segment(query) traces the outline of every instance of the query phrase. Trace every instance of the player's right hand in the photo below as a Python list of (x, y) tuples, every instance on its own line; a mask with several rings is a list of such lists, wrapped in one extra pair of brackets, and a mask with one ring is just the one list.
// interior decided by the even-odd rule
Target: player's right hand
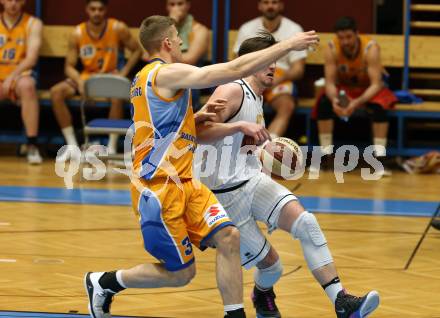
[(226, 107), (227, 100), (219, 98), (212, 101), (208, 101), (199, 111), (194, 114), (194, 119), (196, 123), (207, 122), (214, 122), (218, 121), (217, 118), (218, 113), (222, 112)]
[(290, 37), (291, 45), (291, 49), (294, 50), (300, 51), (308, 49), (310, 47), (314, 47), (318, 45), (319, 43), (319, 38), (318, 34), (314, 31), (307, 31), (309, 32), (304, 32), (296, 33), (291, 39)]
[(334, 98), (332, 102), (332, 104), (333, 110), (338, 117), (344, 117), (345, 115), (345, 109), (340, 105), (339, 100), (338, 98)]
[(271, 139), (269, 131), (263, 126), (264, 125), (254, 123), (246, 122), (242, 121), (240, 127), (242, 129), (240, 129), (242, 133), (246, 136), (252, 137), (254, 140), (255, 145), (259, 145), (263, 144), (266, 140), (270, 140)]

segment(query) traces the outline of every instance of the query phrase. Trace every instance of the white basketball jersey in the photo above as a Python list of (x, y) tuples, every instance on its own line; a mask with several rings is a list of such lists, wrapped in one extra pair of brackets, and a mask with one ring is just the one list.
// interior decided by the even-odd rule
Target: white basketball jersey
[[(232, 187), (250, 179), (257, 174), (261, 172), (262, 167), (259, 158), (250, 150), (256, 146), (243, 146), (244, 133), (239, 132), (207, 145), (199, 145), (196, 156), (196, 172), (199, 176), (201, 181), (209, 188), (213, 190), (225, 189)], [(241, 86), (243, 93), (243, 97), (240, 108), (225, 123), (231, 123), (241, 121), (251, 122), (264, 125), (263, 108), (263, 97), (256, 94), (245, 80), (241, 79), (234, 82)], [(201, 158), (202, 164), (197, 166), (197, 158)]]

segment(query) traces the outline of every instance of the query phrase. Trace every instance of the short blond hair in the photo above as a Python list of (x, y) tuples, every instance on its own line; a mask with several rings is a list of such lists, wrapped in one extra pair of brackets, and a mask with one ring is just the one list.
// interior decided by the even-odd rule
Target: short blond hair
[(171, 18), (166, 16), (155, 15), (147, 18), (143, 20), (140, 27), (139, 38), (140, 42), (146, 51), (150, 53), (154, 53), (160, 50), (161, 43), (166, 37), (170, 35), (170, 27), (176, 24), (175, 20)]

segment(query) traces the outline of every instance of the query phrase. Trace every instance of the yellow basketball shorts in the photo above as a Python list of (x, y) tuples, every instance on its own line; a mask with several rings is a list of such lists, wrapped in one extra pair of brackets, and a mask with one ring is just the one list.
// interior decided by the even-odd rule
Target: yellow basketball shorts
[(198, 181), (191, 179), (181, 181), (180, 186), (169, 179), (167, 183), (162, 179), (146, 181), (141, 180), (142, 186), (141, 193), (137, 187), (132, 188), (132, 197), (133, 207), (139, 218), (145, 249), (162, 263), (168, 271), (176, 271), (186, 268), (194, 262), (193, 244), (201, 250), (207, 249), (207, 241), (222, 228), (233, 225), (228, 215), (213, 193), (205, 186)]

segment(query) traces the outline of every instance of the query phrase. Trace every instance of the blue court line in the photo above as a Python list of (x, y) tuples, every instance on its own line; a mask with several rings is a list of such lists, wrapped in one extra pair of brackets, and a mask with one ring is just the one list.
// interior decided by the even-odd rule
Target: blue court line
[[(416, 216), (431, 216), (435, 211), (439, 203), (434, 201), (389, 200), (375, 199), (331, 198), (304, 196), (299, 199), (308, 211), (316, 212), (346, 214), (383, 215)], [(27, 202), (69, 204), (108, 205), (131, 206), (130, 192), (126, 190), (90, 189), (74, 189), (70, 190), (63, 188), (35, 187), (0, 186), (0, 201)]]
[[(54, 313), (32, 312), (28, 312), (6, 311), (0, 311), (0, 317), (6, 317), (33, 318), (73, 318), (86, 317), (90, 317), (90, 315), (80, 314), (70, 314)], [(132, 318), (135, 316), (111, 316), (114, 318)]]
[(422, 201), (398, 200), (364, 199), (340, 198), (306, 197), (300, 197), (300, 201), (307, 210), (314, 212), (318, 212), (344, 214), (375, 215), (406, 216), (422, 216), (420, 217), (432, 216), (439, 204), (439, 202)]
[(0, 201), (28, 202), (49, 203), (83, 204), (102, 205), (123, 205), (121, 206), (131, 205), (131, 200), (129, 192), (126, 190), (89, 189), (75, 189), (40, 187), (30, 187), (8, 186), (0, 186)]

